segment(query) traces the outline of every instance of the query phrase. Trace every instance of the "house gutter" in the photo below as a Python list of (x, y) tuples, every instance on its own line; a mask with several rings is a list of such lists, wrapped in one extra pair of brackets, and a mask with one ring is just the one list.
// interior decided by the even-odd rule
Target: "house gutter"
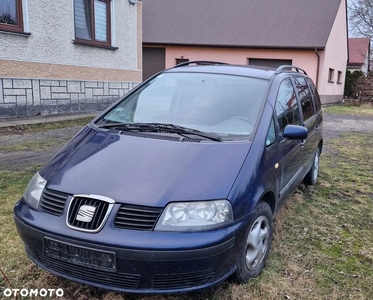
[(318, 54), (318, 50), (319, 49), (315, 48), (315, 54), (317, 57), (317, 66), (316, 81), (316, 88), (318, 88), (319, 75), (320, 63), (320, 55)]

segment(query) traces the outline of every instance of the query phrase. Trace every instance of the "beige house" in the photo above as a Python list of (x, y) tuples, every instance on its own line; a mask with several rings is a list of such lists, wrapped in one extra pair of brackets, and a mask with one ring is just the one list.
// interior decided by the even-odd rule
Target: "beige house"
[(27, 116), (95, 110), (101, 110), (142, 81), (142, 2), (135, 0), (63, 0), (59, 1), (41, 0), (0, 0), (0, 118)]
[(292, 64), (305, 69), (317, 85), (323, 103), (337, 102), (343, 99), (344, 84), (348, 53), (347, 20), (346, 0), (316, 0), (310, 1), (288, 0), (236, 0), (232, 1), (220, 0), (171, 0), (143, 0), (143, 80), (161, 70), (189, 60), (213, 60), (237, 64), (260, 65), (276, 67), (282, 64)]

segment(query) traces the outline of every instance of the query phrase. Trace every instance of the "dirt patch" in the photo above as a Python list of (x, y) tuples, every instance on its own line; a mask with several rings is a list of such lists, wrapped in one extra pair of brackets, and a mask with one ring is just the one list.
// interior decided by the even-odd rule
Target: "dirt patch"
[(0, 147), (13, 145), (21, 143), (39, 141), (47, 141), (53, 139), (66, 139), (70, 138), (76, 134), (83, 126), (74, 126), (70, 127), (48, 130), (40, 132), (24, 133), (20, 132), (20, 133), (14, 132), (7, 134), (0, 134)]
[[(1, 134), (0, 137), (0, 169), (16, 171), (35, 165), (45, 164), (60, 148), (82, 128), (81, 126), (76, 126), (72, 127), (49, 130), (43, 132), (23, 133)], [(1, 151), (1, 148), (5, 149), (14, 146), (30, 143), (33, 142), (37, 142), (42, 145), (44, 141), (46, 147), (41, 147), (37, 150), (19, 151)], [(51, 140), (56, 141), (57, 146), (48, 146)]]

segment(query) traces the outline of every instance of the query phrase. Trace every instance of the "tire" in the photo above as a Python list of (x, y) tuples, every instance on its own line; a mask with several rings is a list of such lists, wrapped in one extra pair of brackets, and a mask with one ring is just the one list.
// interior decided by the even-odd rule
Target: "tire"
[(273, 218), (272, 211), (269, 205), (264, 202), (260, 202), (255, 211), (252, 217), (252, 220), (249, 225), (243, 240), (241, 244), (241, 248), (236, 263), (236, 270), (232, 277), (233, 280), (238, 283), (246, 283), (249, 279), (260, 275), (265, 266), (272, 242), (273, 226)]
[(304, 183), (307, 185), (314, 185), (316, 184), (319, 172), (319, 166), (320, 150), (318, 147), (315, 153), (314, 158), (311, 169), (310, 170), (307, 174), (304, 179)]

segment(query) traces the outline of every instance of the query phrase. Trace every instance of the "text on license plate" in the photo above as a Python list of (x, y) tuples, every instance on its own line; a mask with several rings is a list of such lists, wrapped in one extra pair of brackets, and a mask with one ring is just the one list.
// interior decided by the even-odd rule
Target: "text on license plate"
[(116, 271), (116, 258), (114, 252), (104, 251), (94, 249), (61, 242), (53, 239), (48, 238), (44, 238), (44, 254), (47, 256), (71, 263), (97, 269), (109, 271), (114, 272)]

